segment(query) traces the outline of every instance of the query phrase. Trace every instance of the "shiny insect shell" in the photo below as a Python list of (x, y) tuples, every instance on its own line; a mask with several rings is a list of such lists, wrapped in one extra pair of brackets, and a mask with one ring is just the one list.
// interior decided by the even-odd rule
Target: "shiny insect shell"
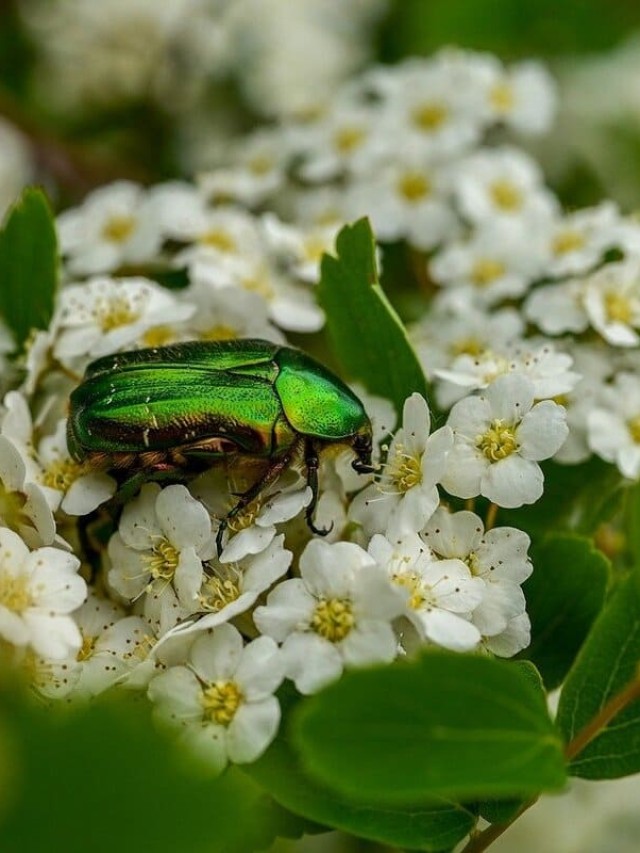
[(83, 382), (71, 393), (67, 440), (72, 457), (91, 466), (121, 474), (122, 487), (133, 493), (146, 479), (181, 479), (233, 454), (268, 460), (265, 472), (238, 500), (217, 531), (220, 552), (226, 525), (296, 460), (302, 457), (313, 496), (306, 513), (308, 525), (315, 533), (326, 534), (312, 524), (317, 501), (319, 453), (327, 446), (350, 446), (356, 454), (352, 466), (359, 473), (371, 473), (372, 426), (360, 400), (336, 375), (300, 350), (257, 339), (214, 342), (189, 342), (121, 353), (99, 359), (88, 365)]

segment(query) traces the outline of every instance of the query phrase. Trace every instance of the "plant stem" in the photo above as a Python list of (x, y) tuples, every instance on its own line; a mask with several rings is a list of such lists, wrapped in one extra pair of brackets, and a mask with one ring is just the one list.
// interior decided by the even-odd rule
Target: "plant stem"
[(498, 511), (498, 505), (492, 502), (489, 507), (487, 511), (485, 523), (485, 531), (491, 530), (495, 525), (496, 520)]

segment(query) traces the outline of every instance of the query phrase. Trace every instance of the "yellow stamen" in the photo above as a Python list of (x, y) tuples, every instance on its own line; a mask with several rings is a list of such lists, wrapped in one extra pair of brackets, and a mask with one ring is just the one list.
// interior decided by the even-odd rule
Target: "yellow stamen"
[(403, 174), (398, 183), (397, 188), (400, 194), (410, 203), (417, 203), (430, 195), (432, 191), (431, 183), (427, 176), (420, 172), (407, 172)]
[(58, 491), (67, 492), (76, 479), (83, 473), (83, 466), (70, 458), (59, 458), (54, 461), (41, 473), (40, 480), (43, 485)]
[(624, 324), (629, 324), (633, 317), (633, 312), (630, 300), (624, 295), (614, 291), (610, 291), (604, 294), (604, 306), (608, 321), (617, 322)]
[(203, 689), (201, 699), (204, 714), (207, 719), (220, 725), (227, 726), (231, 723), (238, 709), (243, 701), (243, 696), (237, 685), (232, 681), (219, 681)]
[(337, 150), (343, 154), (349, 154), (359, 147), (363, 142), (366, 135), (363, 128), (354, 126), (350, 127), (346, 126), (337, 130), (334, 136), (334, 143)]
[(335, 598), (333, 599), (322, 599), (317, 604), (309, 626), (320, 636), (333, 643), (339, 642), (347, 637), (355, 623), (350, 600)]
[(20, 575), (16, 576), (8, 573), (2, 573), (0, 576), (0, 602), (6, 609), (19, 614), (23, 612), (31, 606), (33, 602), (32, 596), (28, 586), (28, 577)]
[(489, 258), (478, 258), (474, 263), (471, 270), (471, 279), (474, 284), (481, 288), (490, 284), (497, 279), (504, 275), (506, 268), (502, 262)]
[(115, 243), (123, 243), (131, 236), (135, 228), (136, 222), (134, 217), (127, 215), (114, 215), (106, 221), (102, 229), (102, 235), (105, 240)]
[(567, 229), (557, 233), (552, 241), (552, 251), (557, 257), (575, 251), (584, 247), (586, 241), (584, 235), (577, 231), (572, 229)]
[(515, 436), (515, 427), (508, 425), (502, 420), (496, 418), (491, 424), (488, 430), (483, 434), (477, 437), (476, 442), (477, 446), (491, 463), (497, 462), (507, 457), (518, 450), (519, 446)]
[(219, 228), (214, 228), (200, 235), (198, 242), (203, 245), (216, 249), (222, 252), (232, 252), (236, 250), (236, 243), (232, 236), (226, 231)]
[(627, 427), (632, 438), (635, 443), (640, 444), (640, 415), (638, 415), (633, 418), (627, 422)]
[(494, 181), (490, 188), (490, 194), (496, 207), (507, 212), (517, 211), (522, 207), (523, 199), (521, 191), (512, 183), (505, 179)]
[(425, 103), (415, 108), (412, 113), (412, 118), (414, 125), (424, 132), (432, 132), (440, 128), (447, 118), (449, 114), (449, 110), (444, 104), (434, 102), (430, 103)]
[(501, 81), (494, 85), (489, 94), (489, 100), (492, 107), (497, 111), (503, 113), (509, 112), (515, 106), (515, 98), (513, 89), (511, 85), (505, 81)]
[(148, 567), (147, 569), (153, 580), (161, 580), (171, 581), (179, 564), (180, 555), (176, 548), (164, 537), (159, 537), (158, 541), (153, 545), (152, 554), (144, 556)]

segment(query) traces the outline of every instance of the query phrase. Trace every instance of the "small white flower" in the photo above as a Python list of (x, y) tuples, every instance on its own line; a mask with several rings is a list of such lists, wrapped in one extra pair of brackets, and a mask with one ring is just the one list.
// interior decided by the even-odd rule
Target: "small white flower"
[(447, 456), (452, 447), (453, 437), (449, 427), (442, 427), (430, 436), (430, 417), (427, 403), (418, 393), (414, 393), (405, 401), (402, 427), (393, 438), (388, 451), (387, 458), (377, 482), (365, 488), (353, 501), (349, 515), (371, 533), (386, 529), (390, 538), (398, 537), (408, 532), (416, 532), (422, 528), (437, 506), (439, 501), (437, 486), (445, 470)]
[(175, 636), (182, 636), (214, 628), (249, 610), (255, 603), (260, 595), (287, 572), (292, 558), (292, 553), (284, 548), (284, 534), (274, 538), (267, 548), (255, 555), (250, 555), (237, 562), (231, 563), (221, 563), (212, 559), (206, 565), (205, 574), (194, 610), (195, 616), (184, 621), (166, 634), (163, 639)]
[(295, 277), (305, 282), (316, 283), (320, 276), (320, 263), (324, 253), (330, 253), (334, 251), (335, 239), (340, 227), (340, 221), (312, 226), (302, 229), (283, 222), (272, 213), (263, 215), (262, 222), (264, 235), (275, 258), (283, 261)]
[(544, 187), (541, 173), (536, 163), (519, 149), (505, 147), (480, 151), (470, 156), (456, 168), (453, 180), (455, 194), (463, 214), (476, 224), (491, 220), (502, 221), (520, 221), (528, 228), (543, 228), (549, 221), (557, 208), (557, 202), (551, 192)]
[(345, 201), (350, 217), (354, 219), (366, 215), (370, 216), (375, 233), (380, 240), (391, 242), (404, 239), (417, 248), (424, 250), (432, 249), (444, 240), (454, 235), (457, 229), (457, 221), (450, 202), (448, 182), (442, 167), (421, 157), (406, 157), (377, 165), (374, 171), (359, 176), (359, 180), (352, 182)]
[(244, 647), (241, 634), (230, 625), (221, 625), (214, 631), (198, 638), (191, 648), (186, 665), (173, 667), (152, 679), (148, 692), (150, 699), (158, 704), (161, 717), (184, 727), (183, 740), (215, 769), (221, 771), (228, 762), (243, 763), (254, 761), (264, 752), (275, 736), (280, 720), (280, 706), (274, 695), (283, 678), (283, 666), (276, 643), (268, 637), (260, 637)]
[(368, 551), (378, 565), (384, 568), (401, 595), (406, 607), (405, 615), (419, 633), (421, 639), (456, 651), (469, 651), (480, 643), (480, 631), (470, 621), (471, 614), (482, 601), (484, 590), (484, 581), (472, 576), (468, 567), (459, 559), (435, 559), (422, 539), (416, 533), (407, 535), (392, 543), (385, 537), (379, 534), (374, 535), (369, 544)]
[(267, 302), (257, 294), (237, 288), (232, 291), (225, 288), (218, 290), (202, 287), (193, 286), (188, 292), (189, 301), (196, 306), (196, 312), (186, 325), (184, 331), (185, 340), (198, 338), (207, 341), (227, 340), (245, 338), (257, 338), (269, 340), (278, 343), (285, 343), (284, 335), (269, 321)]
[(62, 213), (57, 220), (62, 253), (66, 256), (66, 267), (73, 275), (88, 275), (111, 272), (126, 264), (140, 264), (153, 260), (159, 252), (163, 236), (152, 208), (146, 201), (143, 188), (126, 181), (119, 181), (94, 191), (88, 195), (80, 207)]
[(110, 539), (108, 549), (111, 566), (108, 576), (110, 587), (128, 601), (134, 601), (146, 593), (145, 612), (162, 626), (167, 611), (177, 609), (176, 618), (194, 612), (203, 575), (203, 561), (212, 556), (214, 549), (210, 517), (205, 507), (191, 496), (185, 486), (172, 484), (163, 489), (156, 483), (149, 483), (143, 486), (139, 496), (124, 507), (118, 530)]
[(561, 277), (568, 275), (577, 275), (587, 272), (598, 264), (606, 250), (617, 244), (620, 218), (616, 205), (611, 202), (605, 202), (595, 207), (577, 211), (558, 219), (552, 224), (548, 240), (548, 258), (546, 270), (548, 276)]
[(485, 96), (488, 115), (495, 121), (499, 121), (521, 133), (538, 134), (548, 129), (552, 121), (556, 105), (556, 92), (554, 80), (541, 63), (528, 61), (519, 63), (505, 70), (492, 56), (482, 56), (486, 65), (485, 72), (481, 77)]
[(603, 388), (595, 407), (587, 416), (588, 443), (590, 448), (605, 460), (616, 464), (623, 476), (633, 479), (640, 477), (640, 383), (636, 374), (619, 373), (611, 385)]
[(637, 346), (640, 342), (640, 258), (630, 258), (624, 261), (607, 264), (588, 278), (585, 285), (584, 305), (592, 325), (608, 343), (614, 346), (627, 347)]
[(483, 226), (464, 242), (450, 242), (444, 250), (436, 255), (429, 267), (431, 275), (439, 283), (449, 287), (463, 288), (468, 300), (480, 305), (490, 305), (508, 298), (518, 297), (524, 294), (534, 279), (542, 272), (544, 259), (540, 246), (536, 244), (535, 235), (528, 233), (517, 223), (508, 222), (500, 224), (489, 223)]
[[(312, 495), (310, 487), (301, 488), (298, 476), (292, 484), (283, 476), (228, 522), (221, 563), (235, 563), (250, 555), (258, 554), (269, 546), (276, 535), (276, 526), (297, 516), (311, 501)], [(191, 484), (191, 491), (208, 509), (213, 518), (224, 519), (236, 501), (229, 498), (229, 485), (225, 472), (218, 469), (211, 469)]]
[(31, 548), (36, 548), (42, 545), (51, 545), (56, 537), (56, 527), (54, 517), (46, 495), (40, 486), (27, 480), (27, 467), (23, 453), (4, 435), (0, 435), (0, 524), (16, 531)]
[(545, 333), (551, 335), (557, 335), (566, 332), (580, 333), (589, 328), (590, 321), (584, 305), (585, 289), (585, 282), (581, 279), (571, 279), (561, 283), (548, 285), (535, 289), (529, 296), (524, 306), (524, 313), (527, 318), (534, 323)]
[(564, 409), (548, 399), (534, 405), (535, 390), (532, 382), (519, 374), (511, 374), (495, 380), (482, 395), (468, 397), (458, 402), (451, 411), (448, 422), (454, 433), (454, 446), (447, 460), (447, 469), (442, 479), (442, 486), (453, 495), (466, 498), (482, 495), (502, 507), (516, 507), (534, 502), (541, 497), (543, 489), (543, 475), (538, 462), (553, 456), (565, 440), (568, 433)]
[(0, 635), (11, 644), (17, 646), (30, 646), (36, 654), (44, 658), (61, 659), (79, 650), (81, 643), (80, 633), (71, 613), (83, 603), (87, 593), (86, 583), (77, 573), (80, 563), (77, 557), (55, 548), (43, 547), (31, 552), (17, 534), (6, 528), (0, 528)]
[(300, 577), (280, 583), (268, 596), (266, 606), (259, 606), (254, 612), (254, 621), (260, 631), (283, 643), (282, 653), (287, 675), (302, 693), (312, 693), (339, 677), (345, 666), (360, 666), (376, 662), (389, 662), (395, 657), (397, 644), (390, 622), (404, 610), (403, 602), (391, 585), (385, 572), (376, 566), (374, 560), (356, 544), (344, 542), (331, 544), (315, 539), (309, 542), (300, 558)]
[(166, 289), (145, 278), (133, 277), (125, 279), (95, 278), (82, 285), (70, 285), (61, 291), (57, 320), (59, 330), (53, 353), (65, 364), (73, 366), (74, 360), (96, 358), (144, 341), (144, 334), (155, 327), (179, 323), (191, 317), (195, 307), (185, 302), (181, 302)]
[(463, 560), (475, 578), (481, 578), (484, 582), (482, 599), (471, 615), (471, 619), (482, 635), (486, 637), (499, 635), (506, 630), (511, 620), (524, 612), (526, 604), (521, 585), (531, 574), (532, 567), (527, 554), (531, 542), (527, 534), (515, 528), (505, 527), (495, 528), (485, 532), (481, 519), (473, 513), (465, 511), (452, 514), (440, 507), (430, 521), (424, 533), (424, 539), (432, 550), (442, 558)]

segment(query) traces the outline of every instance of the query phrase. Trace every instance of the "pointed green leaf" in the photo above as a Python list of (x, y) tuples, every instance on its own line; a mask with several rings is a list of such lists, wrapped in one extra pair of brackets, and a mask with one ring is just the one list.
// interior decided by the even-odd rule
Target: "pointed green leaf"
[[(561, 695), (556, 722), (568, 743), (593, 719), (609, 700), (626, 687), (636, 675), (640, 661), (640, 578), (634, 573), (622, 581), (596, 621), (567, 678)], [(617, 715), (605, 729), (571, 762), (570, 771), (573, 775), (591, 779), (615, 778), (640, 772), (640, 701), (636, 701)]]
[(521, 656), (532, 661), (538, 667), (548, 689), (553, 689), (561, 683), (573, 662), (604, 602), (610, 571), (609, 561), (601, 552), (594, 548), (590, 540), (569, 534), (554, 534), (533, 545), (531, 552), (534, 571), (523, 587), (527, 602), (527, 609), (532, 625), (532, 639), (530, 645)]
[(428, 387), (422, 368), (409, 342), (403, 325), (378, 283), (374, 238), (368, 220), (362, 219), (354, 224), (345, 226), (339, 233), (336, 243), (336, 257), (324, 255), (321, 268), (321, 279), (318, 290), (319, 300), (327, 315), (327, 327), (334, 350), (346, 373), (352, 379), (361, 381), (369, 391), (392, 400), (400, 413), (406, 398), (415, 391), (427, 397)]
[(540, 687), (527, 671), (506, 662), (433, 650), (418, 661), (353, 672), (309, 700), (294, 713), (293, 739), (309, 772), (325, 784), (353, 795), (407, 803), (436, 796), (454, 799), (527, 795), (561, 787), (565, 779), (561, 740), (550, 719)]
[(32, 328), (45, 329), (49, 325), (53, 312), (58, 273), (57, 239), (54, 219), (44, 192), (37, 188), (26, 188), (8, 214), (0, 234), (0, 314), (13, 333), (20, 348)]

